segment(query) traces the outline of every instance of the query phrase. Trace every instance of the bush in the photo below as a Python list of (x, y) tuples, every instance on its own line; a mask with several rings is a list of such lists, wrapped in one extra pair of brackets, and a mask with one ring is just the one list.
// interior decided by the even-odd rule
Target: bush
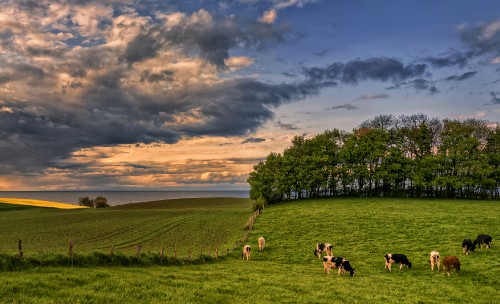
[(254, 212), (258, 210), (259, 210), (259, 212), (263, 210), (266, 204), (265, 203), (265, 199), (261, 197), (259, 197), (255, 202), (254, 200), (253, 206), (253, 210)]

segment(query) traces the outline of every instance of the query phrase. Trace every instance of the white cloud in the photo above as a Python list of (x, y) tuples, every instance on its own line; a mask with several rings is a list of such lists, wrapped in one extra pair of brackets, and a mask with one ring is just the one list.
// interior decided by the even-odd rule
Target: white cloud
[(265, 23), (271, 24), (275, 22), (277, 18), (277, 12), (275, 9), (271, 9), (264, 12), (262, 17), (260, 18), (259, 19), (260, 22)]
[(247, 57), (243, 56), (239, 56), (237, 57), (231, 57), (225, 60), (225, 65), (229, 67), (231, 70), (235, 70), (243, 68), (250, 66), (254, 62), (252, 58)]

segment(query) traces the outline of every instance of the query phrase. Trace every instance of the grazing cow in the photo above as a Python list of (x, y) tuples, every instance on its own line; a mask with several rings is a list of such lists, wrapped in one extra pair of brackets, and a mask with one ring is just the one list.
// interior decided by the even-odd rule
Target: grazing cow
[(316, 249), (314, 251), (314, 255), (318, 257), (319, 258), (321, 258), (321, 254), (324, 252), (325, 252), (327, 256), (331, 256), (332, 251), (334, 246), (328, 243), (319, 243), (316, 245)]
[(469, 239), (464, 239), (462, 243), (463, 253), (464, 255), (468, 255), (470, 253), (468, 252), (473, 252), (475, 249), (475, 244)]
[(251, 251), (251, 247), (250, 245), (246, 245), (243, 247), (242, 258), (243, 259), (245, 259), (245, 256), (248, 261), (250, 259)]
[(384, 256), (386, 264), (385, 265), (385, 269), (387, 269), (391, 272), (391, 267), (393, 263), (399, 263), (400, 265), (400, 270), (404, 269), (403, 268), (403, 265), (406, 265), (410, 270), (412, 264), (404, 254), (395, 254), (389, 253)]
[(261, 236), (258, 240), (259, 251), (262, 252), (264, 249), (265, 245), (265, 241), (264, 237)]
[(449, 274), (448, 275), (449, 277), (453, 269), (454, 268), (457, 274), (460, 270), (460, 263), (457, 257), (455, 256), (448, 256), (443, 259), (443, 276), (445, 271)]
[(348, 271), (351, 277), (355, 275), (354, 274), (355, 272), (350, 263), (348, 260), (343, 259), (343, 260), (339, 268), (339, 273), (338, 273), (340, 276), (340, 273), (344, 274)]
[(329, 273), (330, 271), (330, 269), (334, 269), (338, 268), (339, 270), (339, 275), (344, 261), (346, 261), (344, 258), (340, 257), (328, 256), (328, 255), (323, 257), (323, 261), (324, 271), (325, 273)]
[(429, 255), (429, 261), (431, 265), (431, 270), (433, 270), (435, 265), (437, 265), (438, 272), (439, 272), (440, 266), (440, 256), (439, 252), (435, 251), (431, 251)]
[(492, 236), (484, 234), (479, 234), (475, 240), (473, 242), (474, 245), (478, 245), (480, 250), (482, 244), (486, 244), (486, 249), (489, 249), (491, 246), (492, 240)]

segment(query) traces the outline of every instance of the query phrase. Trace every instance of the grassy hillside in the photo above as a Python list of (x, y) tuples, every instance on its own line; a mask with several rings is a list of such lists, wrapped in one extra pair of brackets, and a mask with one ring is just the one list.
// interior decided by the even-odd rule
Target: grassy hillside
[(0, 204), (0, 253), (17, 253), (18, 239), (23, 241), (25, 254), (44, 253), (68, 253), (68, 240), (73, 239), (75, 253), (85, 253), (96, 251), (108, 252), (112, 245), (115, 251), (121, 251), (127, 254), (133, 254), (136, 244), (141, 244), (143, 252), (153, 251), (157, 253), (162, 245), (171, 255), (176, 247), (178, 255), (187, 255), (189, 251), (197, 253), (208, 248), (223, 247), (237, 236), (243, 236), (242, 226), (251, 214), (251, 202), (247, 199), (214, 198), (209, 200), (201, 199), (144, 203), (144, 208), (138, 208), (139, 204), (100, 209), (63, 210), (42, 208), (24, 207), (14, 205)]
[[(44, 268), (0, 274), (0, 303), (20, 302), (25, 303), (60, 303), (89, 302), (110, 303), (122, 302), (151, 303), (357, 303), (496, 303), (500, 301), (500, 244), (500, 205), (496, 202), (484, 201), (369, 199), (324, 199), (287, 203), (268, 207), (257, 220), (249, 240), (254, 250), (250, 261), (243, 261), (237, 252), (231, 257), (211, 264), (171, 267), (53, 268)], [(335, 245), (334, 254), (349, 259), (357, 272), (354, 277), (323, 274), (322, 263), (312, 255), (316, 242), (330, 242)], [(432, 250), (439, 250), (442, 256), (457, 255), (462, 263), (462, 274), (449, 277), (430, 270), (426, 256)], [(480, 249), (468, 256), (462, 256), (461, 243), (464, 238), (474, 238), (479, 232), (493, 235), (493, 246), (491, 250)], [(405, 253), (413, 264), (412, 269), (385, 271), (383, 255), (388, 252)], [(257, 252), (257, 239), (261, 234), (267, 239), (267, 247), (263, 253)], [(217, 226), (218, 231), (225, 228), (226, 224)]]

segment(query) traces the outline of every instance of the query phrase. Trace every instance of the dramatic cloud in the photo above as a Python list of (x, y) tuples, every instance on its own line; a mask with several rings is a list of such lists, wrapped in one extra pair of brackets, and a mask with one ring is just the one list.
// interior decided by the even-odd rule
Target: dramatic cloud
[[(240, 46), (259, 49), (268, 47), (275, 44), (284, 42), (289, 31), (288, 26), (276, 26), (268, 22), (260, 22), (241, 26), (233, 16), (225, 17), (219, 17), (201, 9), (190, 16), (176, 15), (175, 22), (168, 24), (156, 24), (144, 26), (140, 33), (128, 44), (123, 55), (124, 60), (130, 64), (155, 57), (160, 53), (176, 47), (185, 54), (196, 52), (203, 60), (220, 68), (226, 67), (225, 61), (229, 59), (229, 51)], [(166, 17), (167, 21), (171, 18)]]
[(252, 65), (253, 59), (243, 56), (229, 56), (230, 51), (249, 48), (258, 49), (284, 41), (288, 28), (260, 23), (240, 24), (233, 16), (221, 17), (202, 9), (190, 14), (174, 13), (145, 17), (124, 3), (109, 1), (84, 1), (70, 5), (60, 2), (36, 2), (25, 1), (0, 4), (0, 48), (3, 53), (0, 57), (0, 84), (6, 85), (0, 92), (0, 144), (2, 151), (0, 162), (0, 173), (39, 172), (47, 168), (58, 168), (75, 151), (86, 148), (111, 145), (160, 142), (177, 143), (180, 139), (201, 136), (245, 136), (254, 132), (264, 123), (274, 117), (273, 109), (283, 104), (318, 94), (323, 85), (306, 81), (291, 83), (273, 83), (253, 78), (219, 78), (218, 69), (236, 70)]
[(389, 90), (393, 90), (403, 88), (412, 88), (416, 90), (417, 91), (427, 91), (428, 94), (431, 95), (437, 94), (439, 91), (435, 86), (433, 81), (431, 81), (424, 79), (419, 78), (409, 81), (407, 81), (395, 84), (394, 86), (388, 87), (385, 89)]

